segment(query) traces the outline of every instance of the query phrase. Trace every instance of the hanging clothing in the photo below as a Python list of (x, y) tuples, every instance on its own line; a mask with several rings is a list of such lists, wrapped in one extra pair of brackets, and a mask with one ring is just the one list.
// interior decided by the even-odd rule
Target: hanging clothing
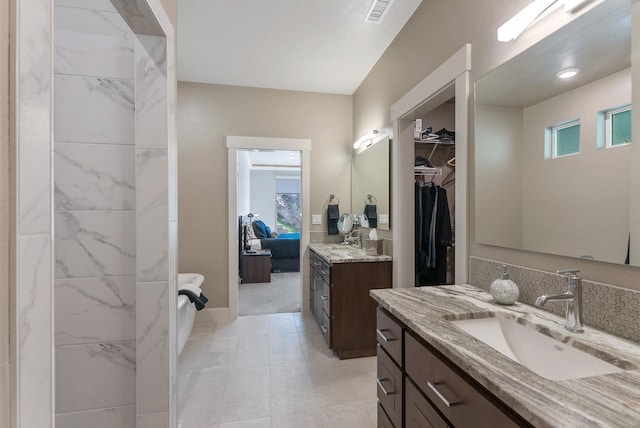
[(416, 285), (441, 285), (446, 283), (447, 269), (447, 250), (453, 243), (453, 235), (450, 217), (446, 189), (435, 185), (422, 186), (416, 182), (415, 188), (416, 206), (415, 218), (416, 232), (415, 242), (416, 250)]

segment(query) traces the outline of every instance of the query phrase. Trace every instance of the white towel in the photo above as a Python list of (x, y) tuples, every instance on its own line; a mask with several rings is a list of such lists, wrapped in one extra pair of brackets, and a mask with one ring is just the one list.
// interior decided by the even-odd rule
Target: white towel
[(197, 296), (200, 296), (202, 292), (202, 290), (194, 285), (189, 283), (190, 284), (184, 284), (181, 286), (180, 286), (178, 290), (185, 290), (189, 291)]

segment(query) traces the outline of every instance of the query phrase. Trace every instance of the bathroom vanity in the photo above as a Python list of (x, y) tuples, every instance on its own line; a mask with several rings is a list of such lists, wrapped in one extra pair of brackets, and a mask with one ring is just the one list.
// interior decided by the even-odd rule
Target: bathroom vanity
[(366, 255), (364, 249), (351, 245), (329, 244), (310, 244), (310, 308), (321, 330), (328, 346), (342, 359), (376, 355), (376, 337), (375, 333), (376, 317), (376, 305), (369, 295), (370, 290), (390, 288), (392, 283), (392, 260), (390, 256), (374, 256)]
[[(584, 333), (571, 333), (563, 329), (564, 319), (527, 305), (501, 306), (494, 303), (488, 293), (472, 286), (451, 286), (371, 291), (371, 295), (379, 304), (377, 315), (378, 367), (378, 427), (531, 427), (637, 427), (640, 420), (640, 346), (588, 327)], [(459, 323), (504, 319), (558, 344), (554, 346), (561, 355), (579, 350), (590, 358), (595, 357), (611, 367), (616, 373), (581, 376), (560, 372), (540, 375), (523, 362), (517, 362), (459, 327)], [(547, 356), (540, 350), (534, 348), (532, 360), (545, 366)], [(573, 366), (582, 366), (577, 360)]]

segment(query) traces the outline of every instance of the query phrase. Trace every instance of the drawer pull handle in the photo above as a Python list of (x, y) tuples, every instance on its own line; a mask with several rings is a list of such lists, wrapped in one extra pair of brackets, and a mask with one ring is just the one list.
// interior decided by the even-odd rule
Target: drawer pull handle
[(322, 327), (321, 325), (321, 328), (322, 332), (326, 334), (327, 332), (328, 334), (328, 329), (327, 327), (323, 325)]
[(378, 336), (379, 337), (383, 340), (381, 341), (387, 342), (395, 340), (394, 338), (388, 337), (382, 332), (387, 330), (384, 330), (376, 329), (376, 332)]
[(382, 391), (385, 396), (392, 395), (394, 394), (394, 391), (387, 391), (381, 382), (387, 379), (379, 379), (378, 377), (377, 382), (378, 387), (382, 390)]
[(451, 407), (461, 402), (457, 399), (453, 399), (451, 400), (446, 398), (443, 394), (443, 393), (436, 387), (442, 383), (443, 382), (436, 381), (432, 382), (428, 380), (427, 384), (430, 389), (442, 400), (447, 407)]
[(323, 301), (327, 301), (328, 300), (328, 296), (323, 296), (325, 295), (321, 296), (321, 298)]
[(322, 272), (321, 270), (321, 275), (325, 276), (329, 274), (329, 271), (327, 270), (323, 270)]
[(320, 266), (323, 264), (320, 262), (313, 262), (313, 266)]

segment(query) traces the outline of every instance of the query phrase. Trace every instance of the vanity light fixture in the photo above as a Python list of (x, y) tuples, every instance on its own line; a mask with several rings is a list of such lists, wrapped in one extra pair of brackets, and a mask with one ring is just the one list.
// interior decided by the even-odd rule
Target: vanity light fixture
[(590, 1), (591, 0), (564, 0), (565, 8), (565, 12), (568, 13), (572, 13)]
[(579, 69), (575, 68), (569, 68), (571, 69), (566, 69), (561, 71), (557, 73), (557, 77), (561, 79), (567, 79), (571, 78), (575, 76), (579, 73)]
[(502, 42), (509, 42), (516, 39), (522, 32), (532, 24), (553, 6), (559, 6), (564, 3), (565, 13), (573, 13), (591, 0), (534, 0), (534, 1), (497, 29), (497, 39)]
[(354, 149), (358, 149), (359, 148), (364, 144), (371, 141), (375, 136), (379, 134), (379, 132), (377, 129), (373, 129), (368, 132), (360, 137), (353, 145)]
[(514, 40), (528, 27), (543, 13), (559, 0), (536, 0), (530, 4), (497, 29), (497, 39), (502, 42), (508, 42)]

